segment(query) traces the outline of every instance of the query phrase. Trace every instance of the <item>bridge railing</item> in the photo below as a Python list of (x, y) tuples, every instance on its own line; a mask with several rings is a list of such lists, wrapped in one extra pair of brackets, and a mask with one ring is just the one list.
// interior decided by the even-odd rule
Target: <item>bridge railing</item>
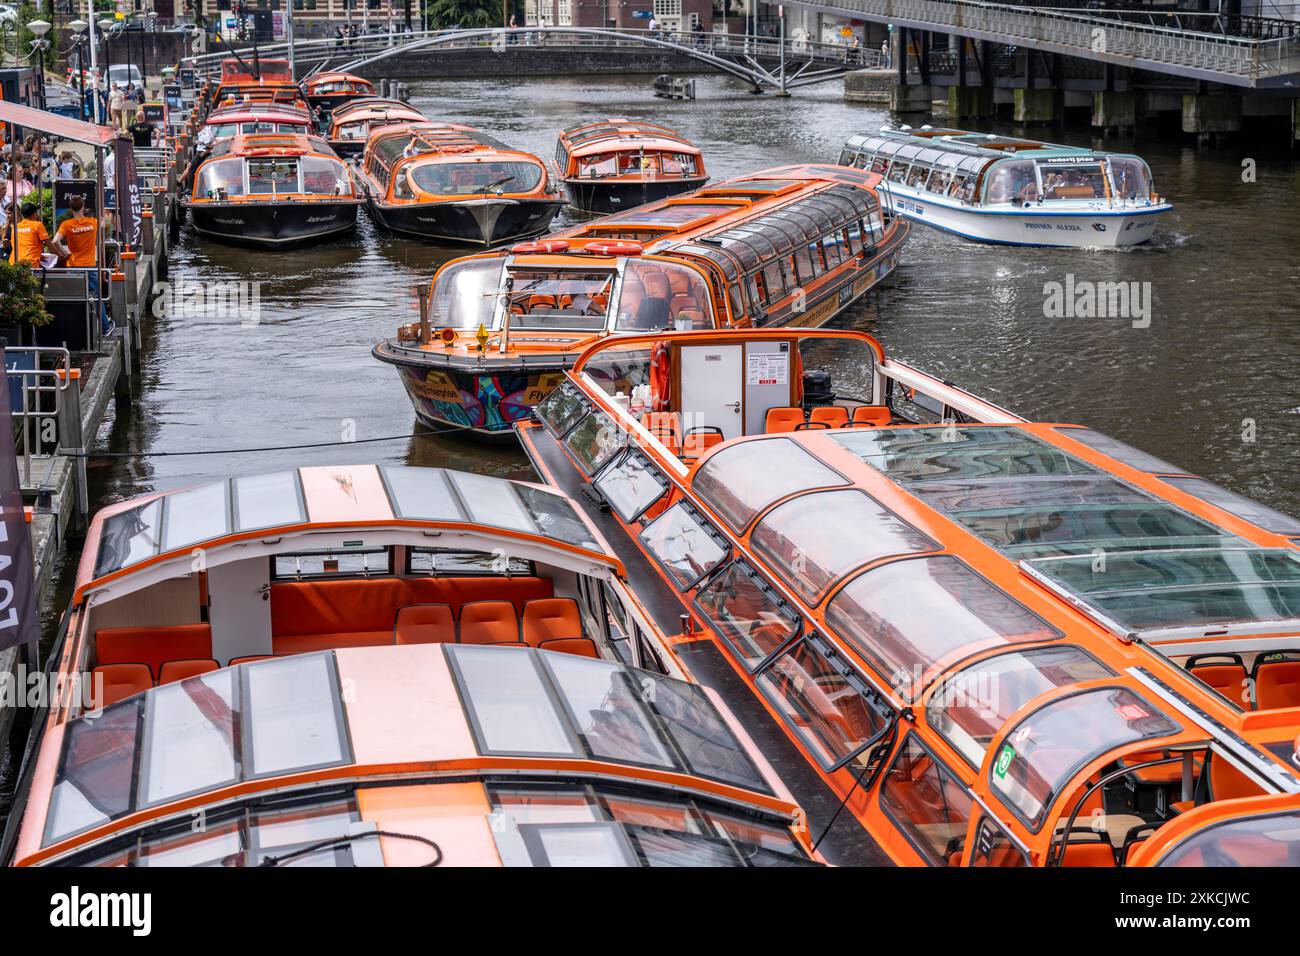
[(1300, 40), (1292, 38), (1260, 39), (1194, 31), (1119, 19), (1108, 12), (1085, 13), (979, 2), (975, 0), (829, 0), (825, 2), (797, 2), (802, 6), (859, 15), (869, 19), (1012, 44), (1034, 46), (1104, 61), (1135, 60), (1170, 66), (1172, 72), (1196, 71), (1251, 81), (1300, 71)]
[[(326, 62), (360, 60), (399, 46), (407, 46), (420, 41), (437, 40), (436, 49), (495, 49), (501, 52), (524, 48), (573, 49), (642, 48), (677, 49), (686, 54), (699, 53), (735, 60), (747, 57), (777, 61), (783, 49), (778, 37), (624, 29), (599, 29), (552, 26), (488, 30), (444, 30), (369, 34), (351, 38), (330, 37), (295, 42), (295, 61), (300, 68)], [(785, 56), (798, 61), (811, 60), (863, 69), (883, 65), (880, 51), (836, 43), (785, 38)], [(226, 46), (188, 59), (202, 72), (216, 72), (221, 60), (233, 56), (231, 49)], [(287, 44), (258, 45), (257, 55), (281, 57), (287, 54)], [(233, 51), (251, 62), (253, 47), (240, 47)]]

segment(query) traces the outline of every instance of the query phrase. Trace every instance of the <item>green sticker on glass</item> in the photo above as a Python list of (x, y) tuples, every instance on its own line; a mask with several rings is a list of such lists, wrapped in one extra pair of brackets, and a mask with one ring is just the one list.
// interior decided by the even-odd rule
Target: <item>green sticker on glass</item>
[(1006, 743), (999, 754), (994, 767), (994, 772), (997, 777), (1001, 779), (1005, 778), (1007, 772), (1015, 756), (1015, 749), (1009, 744)]

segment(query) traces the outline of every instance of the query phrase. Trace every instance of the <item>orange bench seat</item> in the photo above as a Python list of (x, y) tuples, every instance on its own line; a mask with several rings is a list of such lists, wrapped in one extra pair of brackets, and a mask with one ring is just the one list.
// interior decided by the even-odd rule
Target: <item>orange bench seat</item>
[(154, 680), (158, 678), (164, 663), (177, 660), (209, 659), (213, 657), (210, 625), (205, 623), (183, 625), (144, 627), (99, 628), (95, 635), (96, 663), (100, 666), (127, 663), (142, 663), (148, 666)]

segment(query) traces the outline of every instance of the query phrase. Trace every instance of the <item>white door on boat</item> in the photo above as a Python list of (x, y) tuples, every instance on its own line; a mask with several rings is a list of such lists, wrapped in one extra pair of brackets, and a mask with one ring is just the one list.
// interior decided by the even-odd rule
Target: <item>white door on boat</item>
[(685, 346), (681, 348), (681, 405), (684, 431), (699, 427), (717, 427), (727, 440), (742, 435), (743, 388), (742, 367), (743, 345), (711, 345), (706, 346)]

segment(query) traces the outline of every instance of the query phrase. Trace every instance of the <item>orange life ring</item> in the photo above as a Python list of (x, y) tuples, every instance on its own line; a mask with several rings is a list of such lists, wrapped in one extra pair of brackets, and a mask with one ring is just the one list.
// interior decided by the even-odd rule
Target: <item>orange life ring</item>
[(569, 244), (566, 240), (558, 239), (549, 239), (545, 240), (518, 243), (512, 246), (510, 251), (515, 254), (553, 254), (565, 252), (569, 249)]
[(584, 247), (584, 251), (596, 255), (616, 257), (621, 256), (640, 256), (644, 251), (641, 243), (627, 240), (599, 240), (594, 242), (590, 242)]

